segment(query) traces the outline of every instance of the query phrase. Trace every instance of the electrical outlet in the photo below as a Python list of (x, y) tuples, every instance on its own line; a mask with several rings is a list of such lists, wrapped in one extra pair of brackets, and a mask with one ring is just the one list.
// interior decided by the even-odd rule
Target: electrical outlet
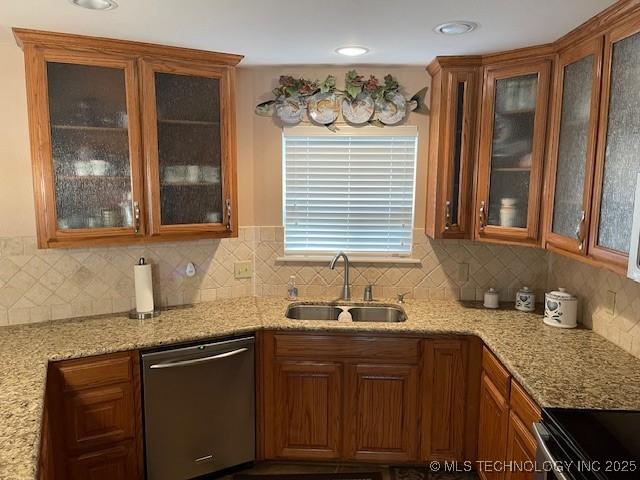
[(236, 279), (251, 278), (253, 274), (253, 266), (252, 261), (248, 261), (234, 262), (234, 278)]
[(614, 315), (615, 313), (616, 296), (616, 292), (614, 291), (609, 290), (608, 292), (607, 290), (606, 307), (607, 311), (610, 315)]
[(469, 264), (465, 263), (461, 263), (458, 267), (458, 281), (463, 282), (467, 282), (469, 277)]

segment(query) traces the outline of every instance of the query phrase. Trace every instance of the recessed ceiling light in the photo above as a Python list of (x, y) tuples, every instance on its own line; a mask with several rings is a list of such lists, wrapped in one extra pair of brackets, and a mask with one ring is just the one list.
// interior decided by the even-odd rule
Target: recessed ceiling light
[(434, 32), (446, 35), (456, 35), (468, 33), (474, 30), (478, 27), (477, 23), (469, 21), (449, 21), (451, 22), (446, 22), (439, 25), (434, 28)]
[(344, 47), (341, 47), (335, 50), (337, 53), (342, 55), (349, 56), (358, 56), (368, 53), (369, 49), (359, 46), (348, 46)]
[(110, 10), (117, 8), (119, 6), (115, 0), (69, 0), (73, 5), (84, 8), (92, 10), (99, 10), (103, 11)]

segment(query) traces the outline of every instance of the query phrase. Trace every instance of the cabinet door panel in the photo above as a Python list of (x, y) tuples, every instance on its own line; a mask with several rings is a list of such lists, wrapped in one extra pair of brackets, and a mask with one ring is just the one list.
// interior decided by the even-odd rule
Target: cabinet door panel
[(136, 466), (136, 450), (133, 442), (127, 442), (108, 449), (92, 452), (69, 459), (69, 464), (70, 476), (72, 480), (133, 480), (139, 478)]
[(64, 400), (65, 418), (65, 433), (67, 448), (71, 450), (84, 450), (134, 437), (134, 421), (133, 392), (130, 384), (119, 384), (65, 394)]
[(481, 385), (480, 400), (478, 458), (481, 468), (478, 473), (485, 480), (503, 480), (504, 472), (499, 468), (495, 468), (491, 462), (503, 462), (506, 458), (506, 451), (508, 424), (509, 408), (508, 403), (488, 377), (483, 372)]
[(557, 77), (558, 93), (554, 102), (554, 119), (552, 128), (549, 176), (549, 209), (546, 222), (547, 244), (563, 250), (584, 255), (587, 253), (587, 244), (597, 131), (598, 105), (600, 94), (600, 76), (602, 52), (602, 40), (598, 39), (582, 46), (573, 48), (560, 55), (558, 64)]
[(464, 435), (466, 404), (466, 371), (467, 343), (463, 340), (427, 340), (426, 344), (424, 364), (423, 419), (422, 442), (422, 460), (462, 460), (464, 447)]
[(486, 73), (480, 146), (478, 183), (476, 205), (479, 215), (477, 234), (478, 238), (518, 241), (533, 243), (537, 240), (540, 206), (550, 68), (550, 63), (545, 61), (530, 65), (501, 68), (488, 68)]
[(145, 138), (149, 196), (151, 200), (150, 211), (151, 235), (183, 235), (188, 233), (217, 236), (229, 236), (233, 234), (235, 173), (233, 163), (235, 156), (232, 139), (234, 119), (231, 110), (231, 73), (228, 69), (183, 64), (174, 62), (143, 60), (143, 98)]
[(513, 468), (507, 471), (505, 478), (507, 480), (534, 480), (534, 465), (537, 447), (535, 439), (515, 413), (511, 412), (509, 416), (509, 425), (507, 447), (507, 458), (509, 462), (512, 462)]
[(303, 459), (323, 459), (338, 458), (340, 454), (341, 388), (342, 380), (341, 365), (330, 363), (284, 361), (276, 363), (275, 388), (275, 398), (277, 406), (275, 410), (275, 428), (276, 456)]
[(603, 90), (601, 108), (599, 146), (596, 170), (593, 207), (594, 215), (591, 228), (590, 255), (611, 265), (622, 273), (626, 271), (630, 242), (634, 201), (634, 194), (637, 176), (640, 171), (640, 103), (640, 84), (637, 80), (638, 74), (637, 66), (640, 62), (640, 35), (637, 24), (624, 26), (613, 31), (606, 36), (603, 75)]
[(38, 214), (38, 240), (41, 247), (78, 245), (89, 240), (109, 239), (113, 241), (144, 235), (144, 225), (139, 222), (142, 194), (142, 180), (137, 73), (134, 59), (111, 54), (91, 55), (51, 49), (26, 52), (43, 68), (28, 72), (29, 89), (43, 90), (44, 94), (30, 97), (30, 115), (40, 117), (36, 133), (32, 130), (31, 135), (40, 138), (40, 145), (34, 153), (34, 182)]
[(346, 457), (354, 459), (376, 461), (407, 461), (417, 458), (418, 422), (417, 406), (418, 396), (417, 385), (418, 367), (405, 365), (355, 365), (348, 368), (346, 412), (345, 421), (345, 435)]

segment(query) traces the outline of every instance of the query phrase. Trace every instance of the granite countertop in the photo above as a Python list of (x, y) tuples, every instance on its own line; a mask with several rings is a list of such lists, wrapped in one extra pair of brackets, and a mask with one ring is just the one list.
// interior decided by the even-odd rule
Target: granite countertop
[(271, 297), (261, 298), (247, 297), (199, 304), (189, 308), (178, 308), (165, 312), (156, 319), (139, 322), (117, 315), (0, 328), (0, 445), (0, 480), (34, 479), (36, 474), (47, 365), (51, 361), (170, 344), (192, 340), (234, 335), (262, 329), (361, 332), (430, 335), (463, 334), (479, 336), (542, 407), (622, 409), (640, 410), (640, 360), (587, 329), (563, 330), (545, 326), (539, 314), (524, 313), (509, 309), (490, 311), (479, 308), (475, 305), (448, 301), (409, 301), (404, 306), (409, 320), (403, 323), (361, 323), (318, 321), (293, 321), (283, 317), (288, 300)]

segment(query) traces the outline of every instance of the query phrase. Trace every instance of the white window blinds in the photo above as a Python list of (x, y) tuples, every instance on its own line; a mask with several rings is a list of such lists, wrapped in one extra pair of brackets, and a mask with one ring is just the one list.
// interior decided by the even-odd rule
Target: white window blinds
[(297, 127), (285, 129), (283, 135), (283, 175), (285, 243), (285, 253), (293, 255), (342, 251), (368, 254), (407, 255), (411, 252), (414, 206), (415, 170), (417, 147), (417, 131), (416, 127), (352, 128), (341, 126), (339, 132), (331, 133), (316, 127)]

